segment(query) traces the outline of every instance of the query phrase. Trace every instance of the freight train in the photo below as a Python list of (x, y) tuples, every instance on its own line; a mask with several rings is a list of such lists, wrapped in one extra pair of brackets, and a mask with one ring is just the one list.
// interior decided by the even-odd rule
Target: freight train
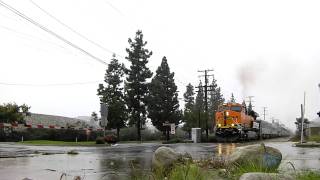
[(215, 115), (216, 135), (217, 140), (221, 142), (234, 142), (242, 140), (259, 139), (261, 135), (263, 139), (264, 138), (270, 138), (286, 136), (290, 136), (290, 131), (283, 126), (278, 123), (270, 123), (266, 121), (256, 119), (260, 116), (256, 112), (252, 110), (252, 106), (250, 102), (248, 109), (245, 103), (240, 104), (238, 103), (226, 103), (219, 106), (218, 110)]

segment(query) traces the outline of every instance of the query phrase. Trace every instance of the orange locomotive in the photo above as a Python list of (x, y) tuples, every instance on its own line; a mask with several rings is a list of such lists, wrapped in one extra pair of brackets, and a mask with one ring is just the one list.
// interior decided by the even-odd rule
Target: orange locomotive
[[(256, 137), (256, 132), (258, 132), (257, 124), (255, 121), (258, 114), (253, 111), (252, 108), (247, 109), (245, 104), (233, 103), (226, 103), (220, 106), (219, 106), (218, 110), (215, 115), (216, 134), (216, 138), (220, 141), (235, 141), (239, 139), (245, 139), (249, 138), (250, 134), (255, 133), (254, 137)], [(248, 106), (251, 107), (251, 104)]]

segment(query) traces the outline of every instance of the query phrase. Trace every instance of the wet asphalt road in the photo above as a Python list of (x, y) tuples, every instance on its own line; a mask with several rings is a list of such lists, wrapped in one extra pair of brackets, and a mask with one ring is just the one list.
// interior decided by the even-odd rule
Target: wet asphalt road
[[(72, 147), (50, 146), (30, 146), (4, 143), (0, 143), (0, 156), (10, 155), (11, 156), (15, 154), (22, 156), (15, 158), (0, 158), (0, 180), (20, 180), (26, 177), (36, 180), (59, 180), (61, 175), (64, 173), (68, 176), (63, 179), (71, 179), (75, 176), (85, 177), (86, 180), (107, 179), (127, 179), (133, 169), (145, 169), (147, 172), (150, 168), (152, 155), (157, 148), (164, 145), (156, 143), (130, 144), (119, 144), (115, 146), (107, 147)], [(280, 140), (265, 141), (266, 146), (271, 146), (277, 148), (282, 152), (283, 160), (280, 166), (282, 170), (292, 169), (288, 162), (293, 163), (296, 169), (319, 169), (320, 165), (320, 148), (301, 148), (293, 147), (291, 142)], [(202, 143), (198, 144), (178, 144), (166, 145), (181, 153), (187, 152), (191, 154), (194, 159), (211, 158), (215, 156), (228, 156), (234, 151), (236, 147), (248, 144), (237, 144)], [(64, 153), (74, 149), (80, 153), (77, 155), (68, 155)], [(41, 153), (45, 152), (52, 155), (31, 154), (36, 151)], [(27, 153), (28, 157), (22, 157)]]

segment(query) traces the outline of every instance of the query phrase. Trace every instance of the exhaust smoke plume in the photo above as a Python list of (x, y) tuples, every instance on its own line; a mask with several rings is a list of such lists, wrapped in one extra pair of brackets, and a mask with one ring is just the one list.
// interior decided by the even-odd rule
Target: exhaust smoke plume
[(265, 63), (261, 62), (251, 61), (241, 64), (237, 69), (237, 77), (242, 87), (242, 98), (245, 99), (245, 97), (249, 96), (250, 89), (255, 85), (257, 80), (258, 80), (259, 75), (264, 71), (266, 66)]

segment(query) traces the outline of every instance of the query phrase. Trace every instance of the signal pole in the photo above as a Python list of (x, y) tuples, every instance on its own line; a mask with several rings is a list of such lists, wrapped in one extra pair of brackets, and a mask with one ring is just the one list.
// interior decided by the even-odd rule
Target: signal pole
[(267, 107), (263, 107), (263, 118), (264, 116), (263, 120), (265, 121), (266, 111)]
[(303, 130), (304, 131), (303, 127), (304, 125), (305, 109), (305, 100), (306, 94), (304, 91), (304, 102), (302, 106), (301, 104), (301, 135), (300, 144), (302, 144), (304, 139), (303, 134), (304, 134)]
[[(208, 77), (210, 76), (214, 76), (211, 74), (212, 75), (208, 75), (208, 72), (213, 71), (212, 69), (205, 69), (207, 70), (202, 70), (197, 72), (203, 73), (204, 71), (204, 75), (202, 75), (199, 77), (204, 76), (205, 78), (205, 85), (201, 87), (205, 88), (204, 89), (205, 97), (205, 111), (206, 127), (206, 140), (208, 141), (209, 132), (208, 131), (208, 101), (207, 103), (208, 99), (208, 91), (212, 91), (213, 90), (209, 90), (208, 87), (211, 87), (212, 89), (212, 86), (208, 86)], [(215, 122), (213, 122), (214, 128), (215, 126)]]
[[(260, 133), (259, 137), (260, 135), (260, 140), (262, 140), (263, 139), (262, 134), (262, 121), (260, 121), (259, 130), (259, 135)], [(264, 116), (263, 120), (265, 121), (265, 119), (266, 111), (267, 107), (263, 107), (263, 118)]]

